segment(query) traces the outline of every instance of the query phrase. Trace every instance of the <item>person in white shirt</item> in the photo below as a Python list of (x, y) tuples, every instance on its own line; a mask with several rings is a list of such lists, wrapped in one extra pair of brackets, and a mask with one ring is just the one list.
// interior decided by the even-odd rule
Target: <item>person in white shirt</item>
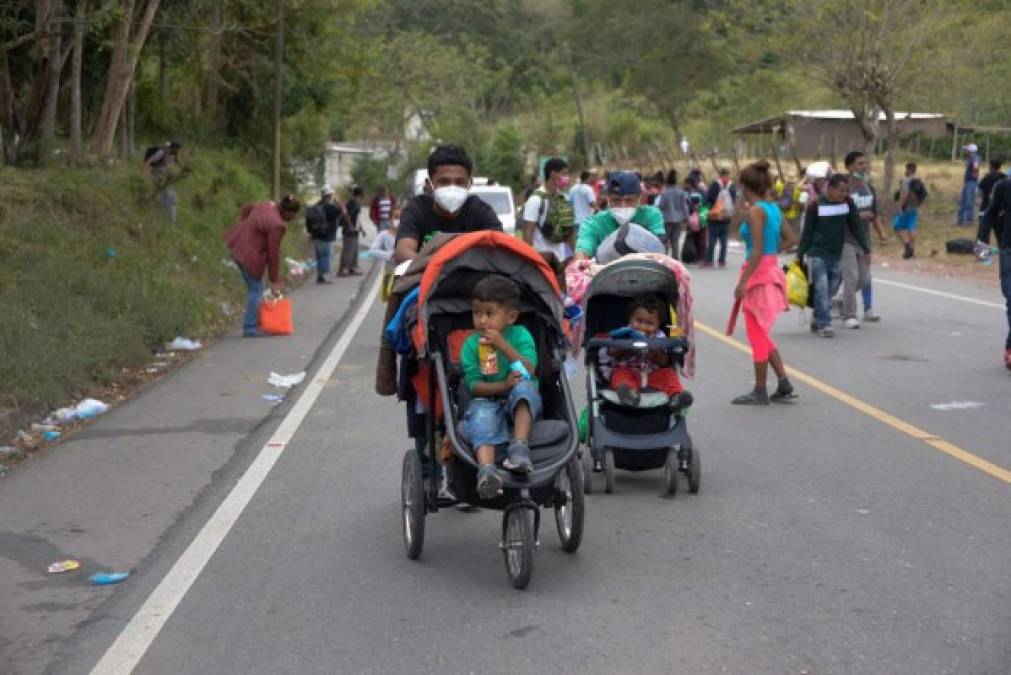
[(400, 207), (393, 207), (390, 216), (388, 227), (381, 230), (371, 244), (369, 251), (370, 257), (385, 260), (382, 283), (382, 301), (387, 301), (390, 296), (396, 263), (393, 258), (396, 244), (396, 239), (400, 218)]
[[(572, 242), (575, 232), (572, 208), (563, 194), (569, 183), (568, 166), (564, 159), (553, 158), (546, 161), (543, 168), (544, 179), (542, 187), (533, 192), (524, 205), (523, 216), (524, 239), (540, 252), (553, 253), (558, 262), (564, 264), (573, 254)], [(544, 228), (559, 229), (559, 233), (545, 236)]]
[(573, 210), (574, 220), (577, 228), (584, 220), (595, 212), (596, 196), (592, 186), (596, 180), (596, 176), (593, 172), (584, 170), (580, 175), (580, 182), (570, 190), (569, 197)]

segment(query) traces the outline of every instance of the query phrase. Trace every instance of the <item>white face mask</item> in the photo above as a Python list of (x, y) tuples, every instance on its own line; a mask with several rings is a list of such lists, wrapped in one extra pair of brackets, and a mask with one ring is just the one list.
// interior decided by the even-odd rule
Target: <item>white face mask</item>
[(468, 189), (458, 186), (452, 185), (435, 189), (434, 194), (434, 198), (437, 204), (450, 214), (455, 214), (462, 207), (468, 196)]
[(636, 207), (614, 207), (610, 209), (612, 217), (622, 226), (631, 221), (634, 216), (636, 211)]

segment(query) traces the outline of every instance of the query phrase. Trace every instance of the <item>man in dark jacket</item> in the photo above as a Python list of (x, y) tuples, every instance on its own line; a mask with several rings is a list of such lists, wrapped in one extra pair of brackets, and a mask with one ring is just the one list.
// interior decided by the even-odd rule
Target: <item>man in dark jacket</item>
[(814, 321), (810, 327), (822, 337), (832, 337), (830, 289), (838, 288), (841, 281), (840, 261), (848, 232), (862, 251), (869, 267), (871, 250), (866, 229), (862, 225), (858, 207), (848, 198), (849, 178), (844, 174), (834, 174), (829, 179), (823, 196), (808, 206), (805, 216), (805, 222), (797, 257), (802, 260), (805, 255), (809, 255), (809, 275), (814, 291)]
[(332, 260), (338, 228), (338, 224), (343, 212), (343, 204), (335, 200), (333, 189), (329, 186), (324, 186), (321, 192), (321, 200), (315, 205), (307, 210), (306, 217), (306, 224), (308, 233), (313, 240), (317, 261), (317, 284), (328, 284), (332, 282), (326, 278), (331, 271)]
[(365, 233), (359, 222), (364, 192), (360, 186), (354, 185), (352, 189), (352, 198), (346, 203), (342, 229), (342, 248), (338, 276), (362, 275), (363, 271), (358, 267), (359, 247), (359, 236)]
[(1004, 366), (1011, 371), (1011, 181), (1004, 179), (996, 184), (990, 196), (988, 207), (983, 216), (977, 235), (978, 240), (988, 247), (991, 229), (995, 230), (999, 256), (1001, 289), (1006, 301), (1008, 326), (1009, 330), (1005, 345)]

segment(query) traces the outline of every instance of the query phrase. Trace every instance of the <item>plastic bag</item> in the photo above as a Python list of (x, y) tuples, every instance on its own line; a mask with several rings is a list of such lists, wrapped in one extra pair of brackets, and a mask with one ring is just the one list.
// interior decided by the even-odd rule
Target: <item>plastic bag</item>
[(262, 332), (272, 335), (293, 335), (292, 305), (289, 297), (264, 299), (259, 308), (259, 327)]
[(803, 267), (795, 260), (790, 263), (786, 273), (787, 294), (789, 304), (803, 308), (807, 307), (808, 302), (809, 286)]

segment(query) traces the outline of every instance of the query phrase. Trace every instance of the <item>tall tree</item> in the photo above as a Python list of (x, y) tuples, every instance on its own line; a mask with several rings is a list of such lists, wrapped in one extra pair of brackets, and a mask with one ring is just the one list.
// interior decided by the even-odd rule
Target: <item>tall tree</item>
[(76, 0), (75, 6), (73, 34), (71, 48), (72, 52), (71, 67), (70, 134), (68, 152), (69, 159), (73, 164), (81, 160), (82, 128), (81, 77), (87, 13), (87, 0)]
[(116, 131), (135, 73), (137, 62), (146, 40), (161, 0), (120, 0), (120, 15), (107, 80), (105, 94), (92, 142), (92, 151), (97, 155), (104, 157), (111, 154)]

